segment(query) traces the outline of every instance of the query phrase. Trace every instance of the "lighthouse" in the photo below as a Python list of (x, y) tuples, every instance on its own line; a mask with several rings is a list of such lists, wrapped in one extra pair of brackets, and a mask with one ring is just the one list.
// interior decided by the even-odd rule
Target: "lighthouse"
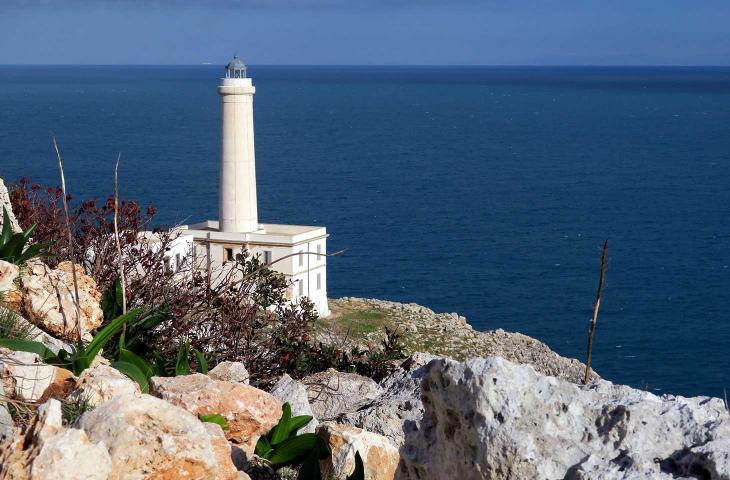
[[(325, 226), (290, 225), (271, 223), (259, 223), (257, 203), (253, 102), (255, 88), (243, 61), (235, 55), (225, 68), (225, 75), (220, 80), (217, 90), (220, 97), (221, 119), (219, 192), (218, 202), (219, 219), (182, 226), (192, 243), (197, 268), (206, 272), (209, 278), (215, 278), (218, 273), (236, 265), (236, 255), (244, 250), (284, 276), (289, 282), (287, 296), (295, 304), (305, 297), (313, 303), (320, 316), (329, 315), (327, 292), (327, 260), (326, 251), (328, 234)], [(316, 206), (317, 198), (301, 198), (302, 202)]]
[(253, 99), (255, 91), (251, 78), (247, 77), (246, 65), (235, 55), (226, 67), (225, 77), (221, 79), (218, 91), (221, 101), (221, 153), (219, 195), (219, 212), (220, 232), (253, 232), (259, 230), (257, 207), (256, 176), (253, 119)]

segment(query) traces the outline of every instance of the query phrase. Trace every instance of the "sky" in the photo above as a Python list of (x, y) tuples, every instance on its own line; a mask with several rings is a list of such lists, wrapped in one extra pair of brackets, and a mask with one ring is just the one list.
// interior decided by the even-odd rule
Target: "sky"
[(730, 0), (0, 0), (0, 64), (195, 64), (224, 62), (236, 52), (249, 64), (382, 65), (730, 65)]

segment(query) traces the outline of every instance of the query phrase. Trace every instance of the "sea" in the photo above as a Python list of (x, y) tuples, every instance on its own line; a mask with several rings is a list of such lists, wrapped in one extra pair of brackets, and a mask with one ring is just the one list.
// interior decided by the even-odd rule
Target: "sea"
[[(598, 282), (602, 243), (609, 240), (606, 280), (595, 339), (593, 366), (604, 378), (661, 394), (722, 396), (730, 381), (730, 68), (256, 66), (248, 67), (255, 85), (255, 133), (260, 220), (264, 222), (325, 225), (330, 235), (328, 249), (345, 252), (329, 260), (329, 296), (358, 296), (419, 303), (437, 311), (463, 314), (475, 329), (517, 331), (539, 339), (560, 354), (584, 360), (588, 330)], [(219, 99), (216, 89), (222, 66), (0, 66), (0, 175), (10, 182), (24, 176), (37, 183), (58, 185), (59, 178), (50, 138), (55, 133), (63, 157), (68, 187), (75, 199), (104, 198), (113, 191), (114, 162), (121, 151), (120, 184), (122, 196), (158, 207), (157, 222), (168, 225), (216, 218), (219, 159)]]

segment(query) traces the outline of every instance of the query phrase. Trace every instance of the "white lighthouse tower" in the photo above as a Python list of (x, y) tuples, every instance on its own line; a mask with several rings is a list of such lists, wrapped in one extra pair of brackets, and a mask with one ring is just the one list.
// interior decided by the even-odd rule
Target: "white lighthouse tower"
[[(251, 78), (248, 78), (246, 66), (236, 55), (225, 68), (225, 77), (219, 82), (218, 91), (221, 98), (221, 149), (219, 185), (219, 221), (211, 220), (183, 227), (193, 239), (196, 264), (210, 273), (225, 268), (243, 248), (260, 259), (274, 270), (283, 274), (291, 283), (287, 294), (294, 303), (305, 297), (313, 302), (321, 317), (329, 314), (326, 283), (327, 279), (326, 241), (328, 236), (325, 226), (315, 226), (271, 224), (259, 224), (257, 206), (256, 173), (254, 141), (253, 98), (255, 91)], [(301, 199), (316, 206), (316, 199)]]
[(221, 232), (251, 232), (259, 230), (257, 207), (256, 177), (253, 120), (253, 98), (255, 91), (252, 81), (246, 74), (246, 65), (235, 55), (233, 59), (227, 66), (225, 78), (222, 78), (218, 90), (221, 100), (221, 160), (219, 194), (219, 219)]

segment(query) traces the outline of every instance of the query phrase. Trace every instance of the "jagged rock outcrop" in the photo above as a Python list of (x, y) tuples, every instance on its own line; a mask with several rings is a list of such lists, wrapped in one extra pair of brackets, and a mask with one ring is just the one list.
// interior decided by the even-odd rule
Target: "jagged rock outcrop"
[(21, 230), (16, 218), (13, 212), (9, 194), (8, 190), (2, 178), (0, 178), (0, 231), (2, 231), (4, 219), (3, 218), (3, 207), (7, 210), (13, 232), (20, 232)]
[(249, 373), (242, 362), (238, 362), (224, 361), (215, 366), (208, 374), (212, 378), (218, 380), (236, 383), (240, 383), (249, 384)]
[(96, 407), (110, 400), (114, 397), (120, 395), (139, 395), (141, 392), (138, 384), (122, 373), (118, 370), (108, 365), (100, 364), (87, 369), (80, 374), (76, 383), (76, 387), (69, 397), (70, 402), (83, 399), (90, 405)]
[(144, 480), (169, 480), (181, 478), (192, 480), (218, 479), (223, 480), (237, 480), (239, 476), (230, 458), (230, 448), (220, 435), (220, 430), (211, 429), (187, 411), (157, 398), (144, 394), (117, 396), (93, 410), (84, 414), (78, 422), (80, 428), (84, 430), (92, 442), (103, 444), (108, 450), (112, 465), (109, 480), (135, 479)]
[(397, 448), (385, 437), (353, 426), (329, 422), (325, 422), (317, 428), (317, 435), (321, 436), (327, 443), (332, 455), (321, 463), (323, 472), (337, 478), (344, 478), (352, 474), (355, 468), (356, 453), (359, 452), (363, 462), (366, 480), (394, 480), (400, 456)]
[(274, 386), (270, 392), (274, 396), (279, 399), (282, 403), (288, 402), (292, 409), (292, 416), (308, 415), (313, 417), (311, 421), (299, 431), (303, 433), (313, 433), (319, 424), (310, 404), (305, 386), (301, 383), (293, 379), (285, 373)]
[(368, 404), (379, 396), (382, 392), (382, 388), (374, 381), (368, 377), (356, 374), (340, 372), (333, 369), (328, 370), (308, 376), (301, 380), (305, 386), (311, 407), (316, 417), (320, 420), (333, 420), (344, 413), (353, 411)]
[(56, 400), (50, 400), (39, 407), (34, 418), (24, 432), (8, 439), (0, 446), (0, 480), (73, 480), (77, 479), (98, 480), (106, 480), (112, 468), (112, 462), (103, 443), (91, 442), (84, 431), (72, 428), (67, 429), (62, 426), (61, 404)]
[(407, 434), (402, 453), (401, 478), (435, 479), (456, 478), (461, 480), (482, 479), (498, 480), (519, 478), (580, 479), (699, 478), (712, 480), (730, 478), (728, 442), (730, 438), (730, 415), (721, 400), (704, 397), (687, 398), (671, 396), (658, 397), (646, 392), (600, 380), (588, 386), (582, 386), (538, 373), (531, 366), (514, 364), (497, 356), (460, 363), (452, 360), (435, 360), (427, 365), (422, 384), (422, 392), (425, 414), (419, 429)]
[(229, 428), (225, 433), (227, 438), (239, 444), (247, 454), (252, 454), (259, 437), (267, 433), (278, 421), (281, 416), (281, 404), (278, 399), (266, 392), (245, 384), (219, 381), (202, 374), (194, 374), (180, 377), (153, 377), (150, 381), (150, 393), (197, 416), (201, 415), (218, 414), (226, 418)]
[(345, 413), (339, 417), (338, 421), (358, 427), (385, 436), (395, 445), (399, 447), (404, 443), (405, 433), (412, 431), (417, 428), (424, 413), (423, 405), (421, 399), (421, 381), (425, 371), (425, 364), (438, 357), (423, 353), (415, 353), (404, 361), (398, 369), (380, 382), (383, 393), (367, 405), (355, 411)]
[[(26, 272), (22, 275), (18, 286), (14, 286), (7, 292), (6, 301), (11, 309), (20, 313), (47, 332), (61, 339), (76, 340), (80, 330), (82, 338), (100, 326), (103, 320), (103, 313), (100, 307), (101, 294), (92, 278), (84, 274), (82, 266), (76, 265), (73, 269), (71, 262), (62, 262), (55, 270), (36, 259), (26, 262)], [(78, 289), (78, 310), (77, 306), (73, 276), (75, 270)]]
[[(329, 327), (327, 332), (321, 332), (319, 338), (327, 343), (333, 340), (341, 344), (343, 335), (337, 335), (338, 317), (365, 313), (369, 318), (368, 322), (374, 322), (376, 326), (357, 343), (378, 345), (382, 339), (383, 329), (387, 326), (402, 333), (407, 353), (426, 352), (441, 357), (453, 358), (462, 361), (469, 358), (498, 356), (513, 362), (532, 365), (538, 372), (567, 380), (576, 383), (582, 383), (586, 366), (578, 360), (560, 356), (539, 340), (519, 333), (507, 332), (501, 329), (482, 331), (474, 330), (464, 317), (454, 313), (437, 313), (426, 307), (412, 303), (408, 304), (382, 300), (346, 297), (328, 301), (333, 315), (324, 321)], [(351, 326), (347, 323), (343, 326), (350, 337)], [(593, 371), (592, 378), (599, 378)], [(379, 317), (377, 321), (370, 318)]]

